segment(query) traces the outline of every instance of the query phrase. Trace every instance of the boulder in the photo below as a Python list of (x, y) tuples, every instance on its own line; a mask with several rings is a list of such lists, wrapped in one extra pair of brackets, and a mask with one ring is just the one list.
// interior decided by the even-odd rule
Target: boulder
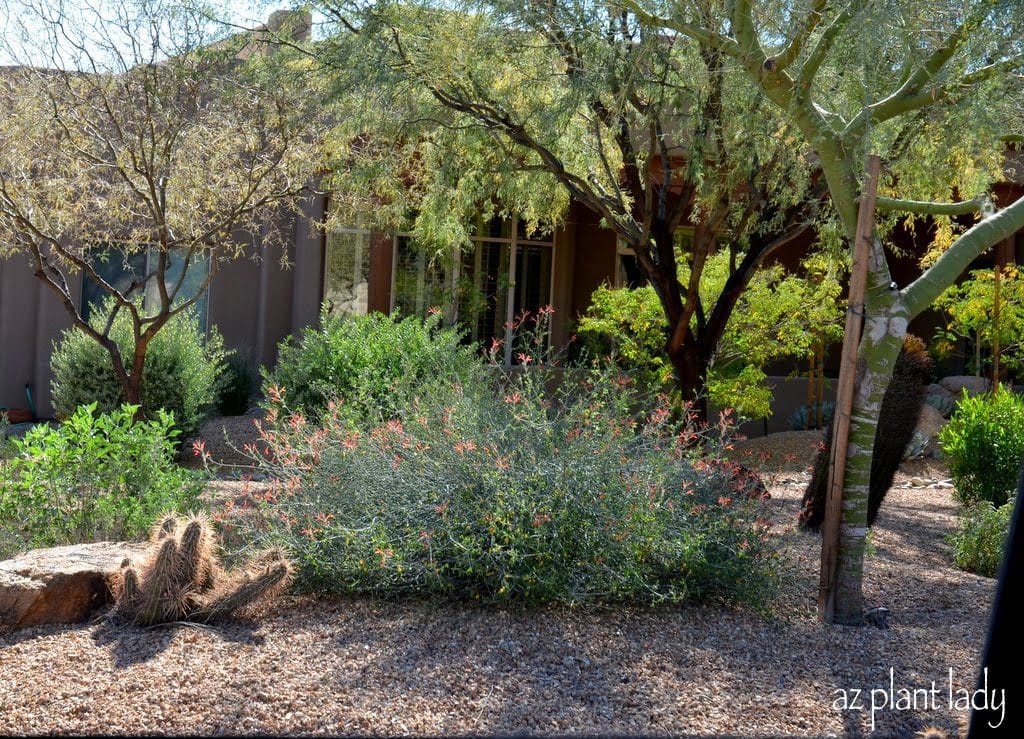
[(939, 447), (938, 435), (941, 430), (948, 422), (937, 409), (926, 403), (922, 407), (921, 412), (916, 427), (916, 431), (929, 439), (928, 443), (924, 451), (924, 456), (934, 456)]
[(956, 398), (960, 398), (962, 394), (963, 388), (967, 390), (969, 398), (989, 391), (991, 384), (990, 380), (984, 377), (970, 376), (950, 376), (942, 379), (939, 384), (947, 390), (953, 393)]
[(55, 623), (75, 623), (85, 620), (96, 610), (111, 601), (113, 583), (125, 558), (138, 559), (147, 551), (148, 545), (144, 543), (121, 543), (102, 542), (35, 550), (0, 563), (0, 629), (16, 628)]
[(931, 395), (937, 395), (955, 400), (960, 397), (940, 384), (936, 383), (933, 383), (928, 386), (926, 396)]

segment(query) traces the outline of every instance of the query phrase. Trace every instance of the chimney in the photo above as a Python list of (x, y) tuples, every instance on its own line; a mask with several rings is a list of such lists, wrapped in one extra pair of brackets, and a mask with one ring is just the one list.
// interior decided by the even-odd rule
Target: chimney
[(312, 16), (311, 11), (280, 9), (272, 12), (266, 25), (266, 29), (276, 34), (290, 37), (294, 41), (301, 42), (310, 40), (312, 27)]

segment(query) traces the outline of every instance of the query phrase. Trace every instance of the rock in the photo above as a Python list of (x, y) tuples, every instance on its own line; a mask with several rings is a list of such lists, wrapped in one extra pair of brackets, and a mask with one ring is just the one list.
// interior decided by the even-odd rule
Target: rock
[(919, 477), (912, 477), (909, 482), (914, 487), (927, 487), (931, 482)]
[(948, 422), (937, 409), (929, 404), (924, 403), (915, 430), (929, 440), (923, 452), (924, 457), (934, 456), (939, 447), (938, 436), (941, 430)]
[(865, 614), (865, 622), (880, 629), (888, 629), (890, 625), (889, 621), (890, 611), (884, 607), (878, 607), (867, 610)]
[(964, 389), (968, 391), (969, 398), (987, 392), (991, 386), (990, 380), (984, 377), (968, 376), (950, 376), (942, 379), (939, 384), (947, 390), (954, 394), (955, 398), (960, 398)]
[(928, 386), (926, 397), (929, 395), (937, 395), (949, 398), (955, 400), (959, 397), (954, 393), (941, 385), (937, 383), (933, 383)]
[(97, 609), (111, 601), (111, 586), (125, 558), (138, 559), (149, 547), (144, 543), (121, 543), (101, 542), (34, 550), (15, 558), (0, 562), (0, 628), (20, 628), (43, 624), (80, 622), (86, 619)]

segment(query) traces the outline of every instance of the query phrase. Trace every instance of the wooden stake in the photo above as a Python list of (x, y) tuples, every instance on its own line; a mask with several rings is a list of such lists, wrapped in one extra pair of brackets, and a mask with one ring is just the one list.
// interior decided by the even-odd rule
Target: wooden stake
[(867, 170), (868, 180), (860, 200), (848, 299), (848, 305), (837, 393), (824, 520), (822, 530), (822, 549), (818, 604), (819, 618), (826, 623), (832, 622), (834, 616), (835, 596), (835, 580), (839, 546), (842, 511), (843, 485), (846, 467), (850, 419), (855, 391), (857, 356), (863, 324), (865, 296), (870, 248), (874, 230), (874, 216), (880, 165), (880, 159), (876, 154), (868, 157)]

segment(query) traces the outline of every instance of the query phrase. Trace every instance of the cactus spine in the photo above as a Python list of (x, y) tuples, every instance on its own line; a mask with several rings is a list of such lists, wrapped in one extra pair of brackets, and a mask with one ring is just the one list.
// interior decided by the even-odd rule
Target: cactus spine
[(205, 516), (195, 515), (184, 521), (168, 514), (154, 526), (151, 538), (153, 549), (137, 568), (129, 559), (122, 562), (121, 581), (116, 604), (117, 612), (135, 623), (146, 625), (175, 621), (209, 622), (226, 618), (239, 609), (286, 583), (292, 572), (284, 553), (276, 549), (261, 553), (245, 565), (230, 572), (224, 572), (217, 561), (216, 542), (210, 522)]

